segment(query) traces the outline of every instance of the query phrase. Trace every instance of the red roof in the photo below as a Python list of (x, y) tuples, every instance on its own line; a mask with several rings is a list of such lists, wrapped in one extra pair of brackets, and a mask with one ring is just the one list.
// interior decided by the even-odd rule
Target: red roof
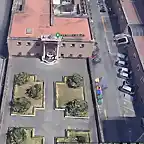
[[(83, 40), (91, 40), (91, 36), (89, 28), (89, 24), (87, 18), (72, 18), (54, 17), (54, 19), (53, 26), (50, 26), (50, 5), (49, 0), (25, 0), (25, 3), (24, 12), (15, 13), (13, 17), (10, 35), (10, 37), (39, 37), (44, 34), (55, 34), (58, 32), (62, 34), (84, 34)], [(26, 29), (32, 29), (32, 33), (30, 34), (26, 34)]]

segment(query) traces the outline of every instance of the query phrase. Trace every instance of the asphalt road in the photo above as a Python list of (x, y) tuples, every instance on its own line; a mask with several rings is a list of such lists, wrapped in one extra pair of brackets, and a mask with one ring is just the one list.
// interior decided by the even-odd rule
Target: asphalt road
[[(98, 43), (100, 50), (100, 55), (102, 58), (102, 62), (94, 67), (95, 75), (95, 77), (100, 77), (104, 76), (106, 80), (108, 83), (108, 87), (104, 92), (104, 107), (105, 115), (106, 115), (110, 118), (115, 118), (120, 116), (121, 115), (119, 101), (119, 92), (117, 91), (117, 87), (116, 74), (114, 66), (114, 57), (116, 53), (116, 49), (113, 49), (110, 44), (111, 44), (109, 40), (107, 39), (107, 35), (109, 35), (113, 33), (110, 29), (110, 26), (108, 22), (105, 22), (105, 25), (104, 22), (104, 17), (107, 17), (107, 15), (103, 15), (99, 13), (99, 8), (98, 10), (97, 4), (95, 0), (90, 0), (91, 9), (93, 22), (93, 30), (92, 30), (95, 34), (96, 40)], [(103, 125), (104, 129), (104, 133), (105, 141), (118, 142), (119, 140), (119, 138), (117, 132), (116, 124), (114, 123), (113, 122), (111, 126), (110, 124), (108, 128), (106, 125)], [(110, 130), (112, 130), (111, 132), (110, 134)], [(112, 129), (109, 128), (111, 127)]]
[[(95, 36), (99, 46), (100, 50), (100, 56), (102, 57), (102, 61), (101, 63), (96, 65), (94, 68), (95, 77), (100, 77), (104, 76), (108, 85), (108, 87), (104, 92), (104, 102), (103, 106), (100, 107), (101, 119), (108, 119), (107, 123), (103, 122), (104, 135), (106, 143), (107, 142), (120, 142), (124, 139), (123, 138), (118, 132), (120, 127), (118, 127), (119, 123), (117, 122), (120, 118), (120, 116), (125, 116), (123, 115), (130, 116), (134, 116), (134, 113), (132, 103), (129, 101), (127, 101), (123, 98), (124, 94), (119, 91), (118, 91), (117, 87), (121, 85), (122, 83), (122, 79), (117, 78), (116, 74), (117, 68), (114, 64), (116, 57), (115, 57), (118, 50), (118, 49), (113, 41), (113, 35), (119, 33), (120, 33), (119, 27), (117, 22), (117, 18), (118, 17), (114, 16), (109, 17), (108, 13), (100, 13), (97, 4), (95, 0), (90, 0), (90, 7), (93, 21), (92, 25), (93, 25), (92, 30)], [(128, 141), (129, 139), (130, 138), (126, 136)]]
[(11, 2), (13, 1), (9, 0), (11, 1), (7, 0), (0, 0), (0, 55), (7, 56), (8, 54), (7, 48), (5, 44), (6, 44), (7, 35), (9, 23), (9, 17), (11, 6)]

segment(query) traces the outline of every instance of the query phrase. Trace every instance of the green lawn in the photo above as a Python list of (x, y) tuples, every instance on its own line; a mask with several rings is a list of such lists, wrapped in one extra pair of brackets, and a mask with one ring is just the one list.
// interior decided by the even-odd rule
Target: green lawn
[(83, 87), (78, 88), (74, 89), (73, 88), (69, 88), (66, 83), (62, 83), (58, 82), (56, 84), (56, 98), (57, 104), (56, 102), (56, 107), (60, 108), (64, 106), (64, 104), (68, 102), (69, 101), (76, 99), (84, 100), (83, 89)]
[(40, 136), (34, 136), (33, 133), (33, 129), (26, 129), (27, 137), (27, 139), (21, 144), (44, 144), (43, 141), (44, 141), (44, 137)]
[(90, 141), (90, 135), (89, 131), (79, 131), (71, 130), (67, 130), (67, 137), (59, 138), (56, 139), (57, 143), (65, 143), (63, 142), (73, 143), (73, 142), (78, 144), (78, 143), (75, 138), (78, 136), (81, 136), (85, 138), (85, 144), (86, 142), (89, 143)]
[[(15, 85), (14, 88), (13, 96), (14, 100), (16, 98), (26, 97), (31, 103), (31, 106), (28, 110), (28, 111), (21, 115), (35, 115), (35, 108), (44, 108), (44, 86), (43, 88), (44, 84), (43, 81), (37, 81), (36, 76), (30, 76), (30, 77), (29, 81), (25, 84), (21, 86)], [(40, 99), (36, 99), (38, 100), (29, 97), (24, 93), (26, 93), (26, 89), (27, 89), (31, 86), (35, 85), (36, 84), (41, 84), (42, 90), (41, 95), (42, 95)], [(11, 114), (16, 114), (20, 115), (17, 113), (13, 113)]]

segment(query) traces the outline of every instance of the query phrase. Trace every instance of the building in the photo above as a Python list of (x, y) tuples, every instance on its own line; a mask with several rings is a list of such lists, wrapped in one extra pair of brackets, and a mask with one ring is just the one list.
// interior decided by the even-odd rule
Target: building
[(134, 78), (135, 82), (138, 86), (138, 95), (137, 100), (140, 102), (144, 103), (144, 64), (143, 66), (144, 60), (144, 52), (143, 48), (144, 44), (144, 23), (142, 15), (143, 11), (144, 5), (142, 0), (133, 0), (135, 1), (129, 0), (119, 0), (115, 1), (115, 0), (113, 2), (115, 6), (115, 10), (118, 17), (121, 29), (121, 32), (125, 32), (130, 34), (132, 37), (132, 41), (129, 45), (127, 49), (128, 51), (129, 58), (131, 62), (132, 69), (134, 73)]
[(23, 56), (29, 55), (32, 56), (41, 56), (47, 60), (51, 61), (53, 59), (57, 59), (61, 57), (88, 57), (92, 55), (94, 41), (92, 40), (91, 31), (90, 33), (89, 23), (85, 6), (86, 5), (84, 0), (68, 1), (60, 0), (62, 1), (54, 0), (55, 1), (47, 0), (36, 0), (38, 1), (30, 0), (14, 0), (12, 9), (11, 24), (10, 23), (9, 33), (7, 41), (8, 43), (9, 55), (16, 56), (18, 55)]

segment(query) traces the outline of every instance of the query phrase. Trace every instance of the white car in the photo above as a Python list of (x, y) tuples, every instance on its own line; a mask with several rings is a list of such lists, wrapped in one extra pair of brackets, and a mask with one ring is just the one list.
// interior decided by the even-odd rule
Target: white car
[(123, 60), (127, 59), (127, 55), (121, 53), (117, 53), (117, 58), (121, 59), (125, 59)]
[(130, 36), (126, 34), (118, 34), (113, 37), (114, 41), (116, 41), (117, 45), (122, 45), (130, 43), (129, 42), (128, 36), (129, 38)]

